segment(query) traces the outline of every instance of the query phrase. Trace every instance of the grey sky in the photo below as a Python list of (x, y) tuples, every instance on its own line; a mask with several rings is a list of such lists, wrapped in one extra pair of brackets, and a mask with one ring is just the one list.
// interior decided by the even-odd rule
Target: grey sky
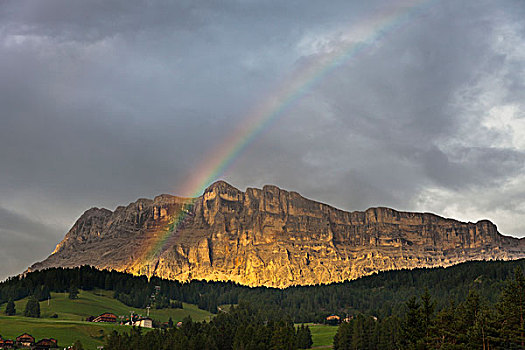
[[(216, 147), (220, 147), (255, 107), (268, 99), (306, 62), (322, 60), (334, 50), (365, 38), (358, 35), (362, 24), (389, 6), (407, 6), (411, 1), (174, 1), (33, 1), (17, 0), (0, 2), (0, 234), (0, 279), (20, 272), (35, 261), (46, 257), (82, 212), (93, 206), (110, 208), (162, 193), (178, 194), (184, 182)], [(385, 35), (367, 49), (325, 75), (248, 146), (221, 177), (240, 189), (274, 184), (346, 210), (363, 210), (372, 206), (387, 206), (402, 210), (429, 211), (466, 221), (490, 218), (505, 235), (525, 236), (525, 12), (523, 0), (481, 1), (429, 0), (423, 12)]]

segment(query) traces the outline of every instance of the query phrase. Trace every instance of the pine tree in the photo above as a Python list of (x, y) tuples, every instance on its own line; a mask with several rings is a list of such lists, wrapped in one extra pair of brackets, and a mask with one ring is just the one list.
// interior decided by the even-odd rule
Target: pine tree
[(416, 297), (412, 297), (406, 302), (407, 312), (404, 321), (402, 325), (401, 335), (401, 339), (404, 345), (408, 348), (416, 348), (418, 343), (420, 343), (424, 336), (424, 332), (422, 318), (421, 305), (417, 301)]
[(12, 316), (16, 314), (15, 304), (13, 300), (11, 298), (7, 303), (5, 312), (7, 316)]
[(459, 309), (457, 320), (457, 339), (458, 343), (462, 344), (466, 344), (470, 341), (468, 336), (469, 332), (474, 325), (481, 310), (481, 300), (479, 295), (477, 291), (473, 290), (469, 290), (469, 293), (466, 300), (459, 306), (458, 311)]
[(104, 285), (104, 289), (107, 290), (111, 290), (113, 286), (112, 280), (110, 276), (111, 275), (106, 275)]
[(295, 330), (293, 324), (284, 321), (280, 321), (277, 325), (275, 330), (272, 336), (271, 343), (272, 349), (277, 350), (291, 350), (296, 349), (295, 336)]
[(433, 333), (434, 343), (438, 345), (440, 349), (441, 348), (445, 348), (445, 344), (453, 344), (457, 343), (458, 331), (457, 329), (458, 325), (457, 307), (455, 303), (451, 299), (448, 306), (444, 308), (437, 314), (435, 322), (433, 329)]
[(525, 349), (524, 321), (525, 303), (525, 278), (521, 269), (518, 267), (515, 271), (515, 275), (513, 280), (509, 280), (503, 290), (497, 307), (501, 324), (501, 336), (504, 344), (508, 349), (512, 349), (516, 348)]
[(356, 319), (353, 320), (352, 335), (352, 345), (351, 349), (362, 349), (365, 347), (363, 329), (363, 317), (362, 315), (358, 315)]
[(69, 290), (69, 296), (68, 294), (69, 299), (77, 299), (78, 297), (79, 292), (77, 287), (74, 285), (72, 285)]
[(297, 347), (300, 349), (310, 349), (313, 343), (312, 339), (311, 332), (308, 326), (302, 325), (300, 325), (297, 329)]
[(48, 286), (46, 285), (42, 285), (41, 290), (40, 297), (39, 301), (42, 301), (50, 299), (51, 297), (50, 291)]
[(24, 316), (29, 317), (33, 317), (37, 318), (40, 317), (40, 308), (38, 300), (33, 296), (29, 297), (29, 298), (24, 311)]
[(353, 320), (349, 322), (344, 322), (339, 325), (337, 332), (334, 338), (334, 344), (333, 346), (334, 350), (348, 350), (352, 349), (352, 340), (353, 324)]
[(492, 308), (481, 308), (477, 314), (475, 322), (468, 332), (468, 347), (474, 349), (481, 349), (485, 350), (494, 348), (500, 341), (498, 333), (498, 328), (502, 325), (499, 324)]
[(426, 337), (430, 336), (430, 329), (432, 325), (432, 322), (435, 308), (435, 304), (430, 295), (428, 289), (425, 288), (425, 292), (421, 297), (421, 301), (422, 323), (422, 327)]

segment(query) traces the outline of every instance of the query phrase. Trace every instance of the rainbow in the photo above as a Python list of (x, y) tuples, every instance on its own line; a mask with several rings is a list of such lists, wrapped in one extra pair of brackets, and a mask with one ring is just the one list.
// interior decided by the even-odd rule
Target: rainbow
[[(321, 80), (336, 69), (368, 50), (372, 50), (390, 33), (398, 29), (420, 15), (434, 0), (404, 0), (393, 1), (371, 17), (350, 26), (346, 36), (354, 40), (347, 39), (336, 49), (316, 57), (303, 65), (289, 76), (276, 91), (263, 103), (259, 105), (246, 117), (244, 121), (226, 141), (207, 156), (198, 168), (192, 171), (192, 175), (182, 187), (185, 196), (192, 198), (200, 196), (208, 186), (222, 175), (260, 134), (264, 131)], [(170, 237), (174, 236), (184, 221), (187, 214), (185, 210), (181, 210), (179, 214), (156, 233), (156, 237), (151, 246), (147, 248), (144, 256), (146, 260), (150, 261), (156, 258), (169, 247)], [(188, 199), (188, 205), (192, 205), (192, 199)]]

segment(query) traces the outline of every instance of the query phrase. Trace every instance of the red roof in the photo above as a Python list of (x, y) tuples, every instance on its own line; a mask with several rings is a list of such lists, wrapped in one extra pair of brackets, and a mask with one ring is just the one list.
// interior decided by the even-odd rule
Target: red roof
[(56, 341), (53, 339), (42, 339), (35, 344), (36, 345), (49, 345), (51, 346), (56, 345)]
[(16, 338), (17, 343), (18, 342), (29, 342), (27, 341), (34, 342), (35, 340), (35, 338), (29, 334), (27, 333), (25, 333)]
[(116, 322), (117, 318), (117, 316), (111, 313), (103, 313), (95, 318), (94, 320), (93, 318), (93, 322)]

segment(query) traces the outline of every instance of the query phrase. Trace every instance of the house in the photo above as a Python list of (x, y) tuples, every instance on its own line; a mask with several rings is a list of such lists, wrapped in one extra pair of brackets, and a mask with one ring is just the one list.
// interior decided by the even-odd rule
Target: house
[(343, 322), (348, 323), (355, 317), (352, 315), (348, 316), (348, 314), (343, 320)]
[(56, 339), (51, 338), (49, 339), (46, 338), (42, 339), (36, 343), (30, 348), (33, 350), (45, 350), (54, 348), (58, 348), (57, 341)]
[(15, 343), (13, 340), (7, 339), (2, 339), (0, 336), (0, 349), (13, 349), (15, 345)]
[(135, 321), (134, 321), (133, 325), (135, 326), (147, 328), (153, 328), (153, 323), (151, 318), (145, 317), (147, 318), (141, 318)]
[(329, 321), (339, 321), (340, 319), (340, 317), (336, 315), (331, 315), (327, 317), (326, 320)]
[(331, 315), (327, 317), (326, 318), (326, 323), (334, 325), (339, 324), (340, 320), (340, 317), (336, 315)]
[(25, 333), (16, 338), (16, 344), (20, 346), (29, 347), (31, 347), (35, 342), (35, 338), (29, 334), (27, 333)]
[(117, 320), (117, 316), (111, 313), (104, 313), (94, 318), (92, 322), (102, 322), (115, 323)]

